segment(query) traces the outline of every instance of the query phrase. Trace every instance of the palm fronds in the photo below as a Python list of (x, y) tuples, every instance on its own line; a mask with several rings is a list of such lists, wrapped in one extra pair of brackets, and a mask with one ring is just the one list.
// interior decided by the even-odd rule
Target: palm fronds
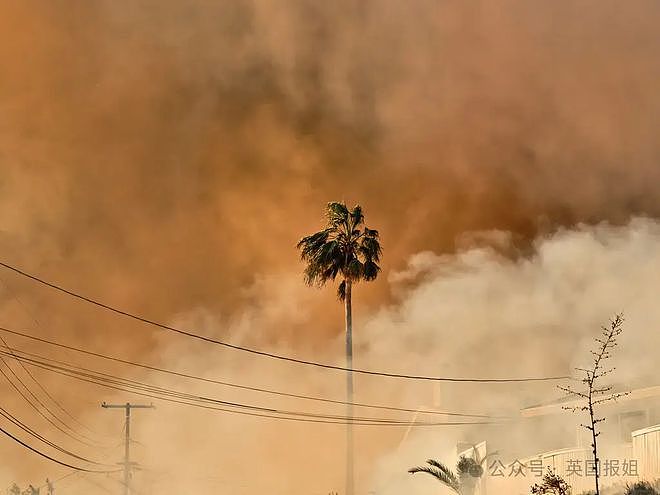
[[(334, 281), (339, 274), (344, 282), (372, 281), (377, 277), (380, 271), (379, 263), (382, 252), (378, 231), (364, 226), (364, 212), (358, 204), (351, 211), (342, 202), (329, 202), (326, 208), (327, 225), (323, 230), (302, 238), (296, 245), (301, 254), (301, 259), (307, 263), (304, 273), (306, 283), (310, 285), (322, 286), (329, 281)], [(346, 282), (339, 286), (337, 293), (340, 300), (346, 297)]]
[(412, 474), (421, 473), (426, 473), (432, 476), (460, 495), (460, 483), (458, 477), (445, 465), (430, 458), (427, 462), (428, 466), (420, 466), (409, 469), (408, 472)]

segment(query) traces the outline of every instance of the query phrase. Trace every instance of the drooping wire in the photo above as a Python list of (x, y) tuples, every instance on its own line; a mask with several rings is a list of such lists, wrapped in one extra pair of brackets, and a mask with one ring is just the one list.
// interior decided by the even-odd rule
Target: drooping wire
[(497, 419), (507, 419), (506, 417), (483, 414), (476, 414), (457, 412), (435, 411), (420, 411), (416, 409), (345, 401), (321, 397), (290, 393), (268, 389), (237, 384), (229, 382), (208, 378), (171, 370), (165, 368), (148, 365), (103, 354), (64, 344), (0, 326), (0, 331), (75, 352), (106, 360), (183, 378), (240, 389), (280, 396), (343, 405), (351, 405), (364, 408), (435, 415), (462, 417)]
[[(7, 373), (4, 370), (0, 365), (0, 374), (2, 374), (11, 386), (26, 402), (34, 410), (46, 421), (52, 426), (70, 438), (90, 447), (95, 447), (95, 445), (86, 441), (76, 436), (63, 428), (48, 416), (18, 387)], [(5, 360), (4, 358), (0, 357), (0, 364), (4, 365), (23, 387), (27, 389), (25, 385)]]
[[(169, 402), (244, 415), (294, 421), (336, 424), (344, 424), (388, 426), (440, 426), (461, 425), (494, 424), (486, 421), (444, 422), (414, 422), (376, 418), (349, 418), (345, 416), (319, 414), (297, 411), (286, 411), (278, 409), (226, 401), (185, 393), (121, 378), (56, 361), (48, 358), (42, 360), (24, 356), (32, 354), (15, 349), (17, 355), (13, 358), (22, 360), (28, 365), (109, 388)], [(5, 350), (0, 352), (6, 355)]]
[(113, 473), (121, 470), (98, 470), (85, 468), (73, 465), (59, 460), (33, 447), (28, 444), (1, 427), (0, 428), (0, 432), (25, 448), (42, 457), (62, 466), (70, 468), (79, 471), (91, 473)]
[[(63, 413), (79, 426), (93, 434), (94, 432), (81, 422), (60, 403), (46, 388), (42, 383), (35, 378), (27, 367), (20, 363), (21, 367), (31, 380), (54, 405)], [(0, 282), (13, 300), (17, 302), (34, 323), (37, 327), (41, 327), (37, 319), (17, 294), (4, 279), (0, 278)], [(26, 387), (29, 392), (52, 417), (56, 419), (65, 427), (82, 438), (92, 443), (98, 443), (93, 439), (72, 427), (62, 420), (54, 413)], [(0, 340), (8, 347), (8, 343), (0, 335)]]
[(52, 448), (64, 454), (84, 462), (101, 466), (105, 466), (106, 464), (98, 462), (74, 453), (60, 446), (49, 440), (24, 423), (10, 413), (5, 408), (0, 407), (0, 415), (29, 435)]
[(375, 376), (413, 380), (448, 382), (493, 383), (511, 383), (564, 380), (567, 376), (530, 377), (518, 378), (469, 378), (441, 377), (405, 374), (346, 367), (308, 360), (300, 359), (242, 346), (192, 332), (159, 322), (143, 316), (120, 309), (100, 301), (68, 289), (11, 265), (0, 261), (0, 266), (12, 271), (17, 274), (60, 292), (108, 311), (151, 326), (211, 344), (217, 345), (227, 348), (277, 360), (326, 369)]
[[(265, 412), (298, 416), (346, 420), (345, 416), (325, 415), (304, 412), (288, 411), (282, 411), (277, 409), (225, 401), (217, 399), (190, 394), (155, 386), (132, 380), (121, 378), (108, 374), (91, 370), (48, 358), (42, 358), (49, 362), (18, 356), (28, 364), (38, 366), (75, 377), (84, 377), (88, 379), (99, 380), (106, 384), (110, 383), (124, 387), (122, 391), (129, 387), (129, 392), (136, 389), (160, 395), (148, 395), (155, 398), (172, 397), (182, 398), (188, 401), (217, 404), (230, 407), (241, 408)], [(405, 425), (410, 423), (395, 420), (372, 418), (363, 418), (355, 417), (356, 421), (390, 424), (395, 423)], [(22, 354), (35, 356), (35, 355), (21, 350)], [(50, 363), (57, 363), (56, 366)]]
[(54, 485), (61, 482), (62, 481), (75, 475), (80, 475), (83, 473), (80, 471), (74, 470), (54, 480), (48, 480), (48, 482), (42, 485), (37, 488), (38, 491), (44, 488), (47, 488), (49, 484)]

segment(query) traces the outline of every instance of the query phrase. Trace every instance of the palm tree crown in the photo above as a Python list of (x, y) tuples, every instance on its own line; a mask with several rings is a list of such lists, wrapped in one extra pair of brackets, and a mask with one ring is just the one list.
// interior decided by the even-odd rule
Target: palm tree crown
[(341, 301), (345, 299), (347, 282), (370, 281), (376, 278), (380, 270), (379, 263), (382, 250), (380, 244), (378, 231), (364, 227), (364, 214), (358, 204), (351, 211), (342, 202), (329, 202), (326, 208), (327, 225), (325, 229), (303, 238), (297, 243), (297, 248), (301, 250), (301, 257), (307, 264), (304, 274), (306, 283), (310, 285), (323, 286), (326, 282), (335, 280), (339, 274), (343, 278), (338, 288), (338, 296)]

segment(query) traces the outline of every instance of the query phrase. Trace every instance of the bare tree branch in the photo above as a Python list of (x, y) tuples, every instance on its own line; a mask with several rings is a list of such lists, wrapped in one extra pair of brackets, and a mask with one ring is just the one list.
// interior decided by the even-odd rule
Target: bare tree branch
[(588, 412), (589, 418), (589, 423), (580, 425), (592, 433), (592, 454), (594, 465), (595, 495), (600, 495), (599, 483), (600, 475), (597, 440), (601, 433), (597, 428), (598, 424), (604, 422), (605, 417), (595, 417), (595, 406), (611, 401), (615, 401), (619, 398), (628, 394), (628, 392), (610, 394), (612, 386), (597, 386), (596, 382), (603, 377), (613, 372), (615, 368), (604, 368), (604, 361), (611, 357), (611, 352), (617, 345), (617, 337), (622, 333), (624, 320), (622, 314), (617, 314), (611, 321), (609, 327), (602, 327), (602, 337), (595, 337), (596, 349), (589, 352), (593, 357), (593, 364), (591, 368), (575, 368), (585, 376), (580, 380), (584, 385), (584, 390), (578, 391), (569, 386), (559, 386), (558, 388), (564, 392), (570, 397), (579, 397), (585, 401), (584, 406), (563, 406), (565, 410)]

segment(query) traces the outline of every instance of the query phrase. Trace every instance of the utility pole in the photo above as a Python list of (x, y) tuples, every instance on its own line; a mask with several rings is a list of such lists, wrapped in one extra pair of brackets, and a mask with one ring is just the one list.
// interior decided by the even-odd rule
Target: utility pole
[(131, 409), (153, 409), (156, 407), (152, 404), (148, 405), (142, 404), (132, 404), (128, 402), (124, 404), (106, 404), (104, 401), (100, 406), (107, 409), (125, 409), (125, 431), (124, 460), (123, 464), (124, 480), (124, 495), (130, 495), (131, 491), (130, 488), (131, 472), (133, 463), (130, 460), (130, 429)]

